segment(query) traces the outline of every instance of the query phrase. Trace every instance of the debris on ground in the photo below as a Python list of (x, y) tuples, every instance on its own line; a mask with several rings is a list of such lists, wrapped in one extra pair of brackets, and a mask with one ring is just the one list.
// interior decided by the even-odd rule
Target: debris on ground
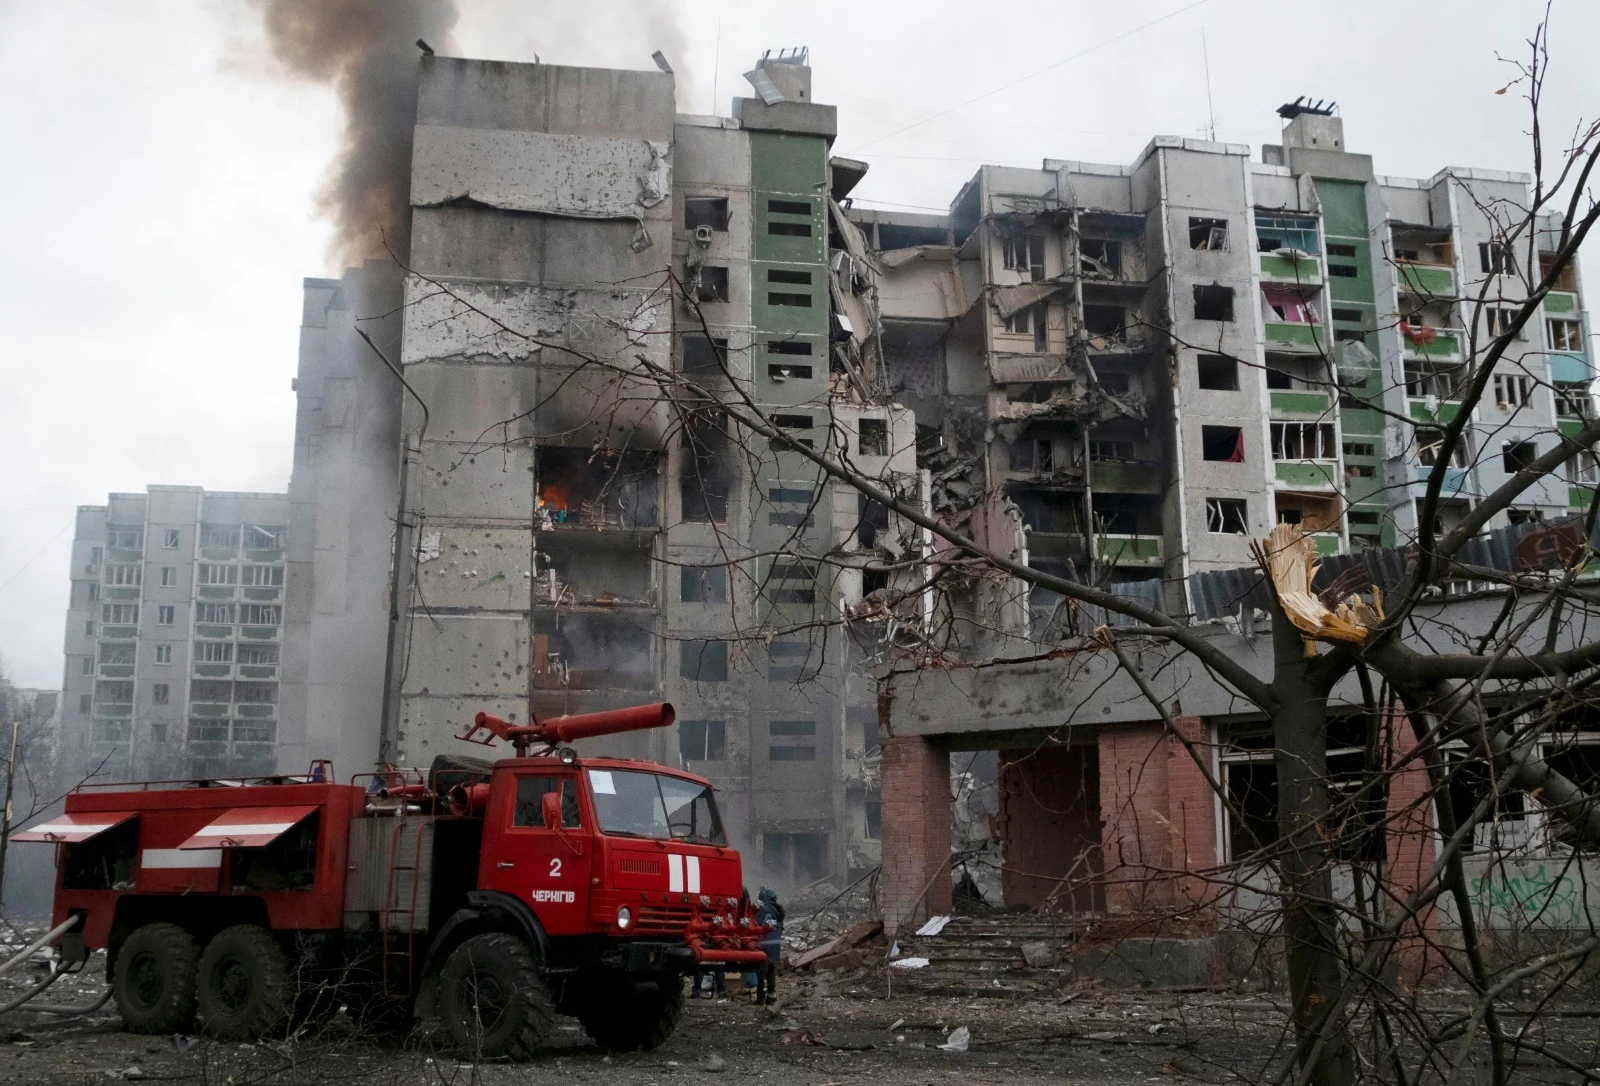
[(950, 1031), (945, 1043), (937, 1046), (940, 1050), (948, 1052), (964, 1052), (968, 1051), (971, 1034), (969, 1029), (964, 1026), (958, 1026)]
[(916, 930), (915, 935), (921, 937), (929, 937), (938, 935), (948, 924), (952, 918), (949, 914), (930, 917), (921, 927)]

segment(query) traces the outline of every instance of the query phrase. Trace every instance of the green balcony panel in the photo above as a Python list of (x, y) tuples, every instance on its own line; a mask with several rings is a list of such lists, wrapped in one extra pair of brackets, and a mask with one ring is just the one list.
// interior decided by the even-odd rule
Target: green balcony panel
[(1584, 428), (1584, 423), (1581, 419), (1565, 418), (1560, 418), (1557, 422), (1559, 432), (1562, 436), (1569, 437), (1575, 436)]
[(271, 640), (277, 638), (279, 631), (277, 627), (248, 627), (241, 627), (240, 633), (243, 638), (262, 640)]
[(1347, 434), (1382, 435), (1385, 428), (1385, 416), (1377, 411), (1354, 407), (1343, 407), (1340, 416), (1343, 430)]
[(1454, 297), (1455, 287), (1453, 269), (1441, 266), (1400, 263), (1397, 266), (1400, 289), (1419, 294), (1446, 297)]
[(1297, 489), (1309, 487), (1314, 488), (1333, 488), (1336, 465), (1331, 463), (1295, 461), (1281, 461), (1274, 464), (1277, 479), (1288, 486)]
[(231, 664), (221, 663), (197, 663), (194, 669), (196, 675), (204, 677), (225, 677), (229, 675), (231, 668)]
[(1435, 411), (1429, 412), (1425, 399), (1409, 399), (1409, 411), (1412, 418), (1421, 422), (1435, 422), (1447, 424), (1455, 419), (1461, 408), (1460, 403), (1452, 401), (1441, 401)]
[(137, 638), (138, 630), (136, 626), (108, 626), (101, 627), (100, 638), (107, 640), (131, 640)]
[(1551, 379), (1559, 382), (1574, 383), (1591, 381), (1594, 375), (1584, 354), (1577, 352), (1552, 352), (1549, 356)]
[(224, 639), (233, 637), (233, 627), (226, 625), (204, 624), (196, 626), (196, 637), (216, 639)]
[(274, 587), (246, 587), (243, 591), (244, 598), (248, 600), (261, 601), (268, 601), (277, 599), (281, 593), (281, 589)]
[(1409, 339), (1405, 339), (1403, 344), (1405, 353), (1413, 357), (1433, 359), (1450, 359), (1459, 356), (1461, 352), (1461, 339), (1458, 333), (1450, 332), (1438, 332), (1432, 341), (1425, 344), (1413, 342)]
[(190, 711), (191, 716), (209, 718), (226, 718), (229, 714), (229, 705), (225, 703), (218, 704), (214, 703), (192, 704)]
[(1552, 291), (1546, 295), (1543, 303), (1546, 312), (1550, 314), (1567, 313), (1576, 311), (1578, 307), (1576, 294), (1565, 292)]
[(1326, 392), (1270, 391), (1270, 403), (1273, 414), (1320, 415), (1327, 413), (1329, 409), (1329, 399)]
[(235, 706), (235, 717), (270, 717), (275, 715), (277, 705), (271, 704), (243, 704)]
[(1341, 547), (1341, 541), (1338, 533), (1318, 533), (1313, 536), (1317, 556), (1328, 556), (1340, 553)]
[(1265, 278), (1281, 281), (1304, 283), (1319, 283), (1321, 279), (1320, 267), (1315, 259), (1300, 259), (1263, 252), (1260, 257), (1261, 275)]
[(1107, 493), (1131, 493), (1160, 494), (1163, 488), (1162, 471), (1154, 465), (1113, 462), (1094, 462), (1091, 466), (1092, 485), (1095, 490)]
[(277, 668), (273, 665), (240, 665), (238, 674), (242, 678), (263, 678), (270, 679), (276, 676)]
[(232, 599), (235, 594), (234, 586), (208, 585), (198, 586), (197, 594), (200, 598), (211, 599)]
[(1272, 345), (1318, 349), (1329, 341), (1327, 335), (1319, 326), (1311, 324), (1280, 322), (1265, 322), (1265, 335), (1267, 342)]
[(1594, 488), (1581, 486), (1570, 486), (1568, 502), (1570, 508), (1587, 508), (1593, 500)]
[(1161, 556), (1161, 541), (1159, 537), (1108, 536), (1099, 541), (1099, 554), (1102, 559), (1114, 562), (1159, 561)]

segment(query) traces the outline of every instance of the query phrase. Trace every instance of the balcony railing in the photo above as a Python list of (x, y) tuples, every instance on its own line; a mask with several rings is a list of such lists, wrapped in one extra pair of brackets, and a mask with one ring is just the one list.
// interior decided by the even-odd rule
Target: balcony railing
[(1269, 349), (1298, 352), (1320, 352), (1329, 344), (1329, 337), (1325, 329), (1318, 324), (1275, 321), (1266, 321), (1265, 326), (1265, 337)]
[(1457, 329), (1434, 327), (1416, 327), (1402, 324), (1403, 355), (1406, 360), (1426, 360), (1438, 362), (1461, 362), (1463, 355), (1464, 333)]
[(1319, 416), (1327, 414), (1330, 408), (1329, 394), (1322, 391), (1292, 390), (1271, 390), (1268, 394), (1273, 415), (1310, 415)]
[(1396, 265), (1398, 288), (1406, 293), (1437, 297), (1453, 297), (1455, 293), (1454, 270), (1448, 266), (1398, 261)]
[(1338, 554), (1341, 548), (1341, 538), (1337, 532), (1319, 532), (1312, 535), (1317, 554), (1321, 556), (1326, 556)]
[(1151, 535), (1133, 535), (1109, 534), (1098, 538), (1098, 555), (1102, 560), (1118, 564), (1159, 565), (1162, 559), (1160, 537)]
[(1431, 397), (1412, 397), (1408, 399), (1408, 408), (1410, 416), (1415, 420), (1421, 422), (1435, 422), (1445, 424), (1452, 422), (1460, 412), (1462, 406), (1459, 401), (1442, 400)]
[(1322, 276), (1319, 263), (1313, 256), (1303, 256), (1281, 255), (1277, 253), (1261, 253), (1259, 259), (1262, 279), (1273, 282), (1311, 284), (1320, 284)]
[(1276, 477), (1279, 483), (1296, 490), (1311, 489), (1316, 490), (1335, 489), (1335, 478), (1337, 463), (1333, 461), (1318, 461), (1296, 460), (1292, 461), (1276, 461), (1274, 466)]

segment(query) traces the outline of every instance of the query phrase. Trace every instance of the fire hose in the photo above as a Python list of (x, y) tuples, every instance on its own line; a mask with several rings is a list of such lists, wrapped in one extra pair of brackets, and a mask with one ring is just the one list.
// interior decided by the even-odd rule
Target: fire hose
[[(56, 938), (78, 923), (80, 918), (73, 916), (36, 939), (0, 965), (0, 974), (7, 972), (52, 940)], [(60, 978), (67, 974), (66, 970), (54, 967), (44, 979), (17, 998), (0, 1006), (0, 1015), (9, 1012), (27, 1003)], [(109, 984), (105, 993), (93, 1003), (80, 1007), (30, 1007), (35, 1012), (71, 1017), (92, 1013), (104, 1005), (113, 994)]]

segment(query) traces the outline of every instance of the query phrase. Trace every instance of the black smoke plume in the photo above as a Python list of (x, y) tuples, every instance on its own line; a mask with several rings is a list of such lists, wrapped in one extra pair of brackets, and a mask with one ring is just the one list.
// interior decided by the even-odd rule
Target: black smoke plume
[(335, 223), (334, 255), (347, 265), (392, 253), (403, 262), (408, 257), (410, 228), (409, 183), (420, 52), (416, 42), (420, 37), (441, 53), (452, 50), (451, 32), (458, 16), (454, 0), (250, 0), (261, 15), (272, 55), (292, 76), (334, 87), (345, 113), (342, 145), (318, 196), (320, 208)]

